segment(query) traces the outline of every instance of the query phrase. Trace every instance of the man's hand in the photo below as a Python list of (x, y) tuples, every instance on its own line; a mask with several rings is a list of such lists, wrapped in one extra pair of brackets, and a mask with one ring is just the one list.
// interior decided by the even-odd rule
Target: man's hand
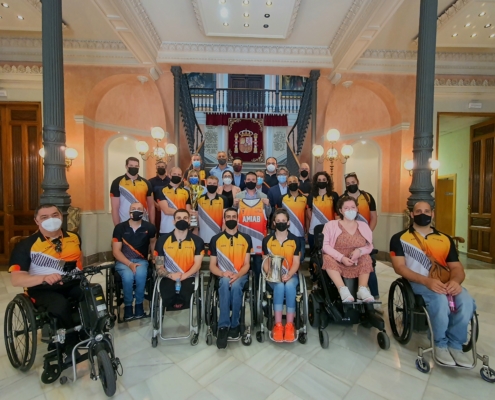
[(189, 215), (194, 216), (198, 216), (198, 211), (194, 210), (192, 210), (188, 212), (191, 214)]
[(168, 273), (168, 272), (163, 266), (157, 269), (157, 275), (160, 277), (166, 277)]
[(439, 280), (431, 278), (428, 278), (428, 279), (425, 286), (432, 291), (439, 294), (447, 294), (446, 284), (443, 283)]
[(233, 203), (233, 207), (237, 208), (239, 204), (240, 200), (239, 198), (234, 198)]
[(269, 199), (267, 198), (263, 198), (262, 201), (264, 205), (269, 205)]
[(231, 286), (235, 281), (241, 277), (241, 276), (238, 272), (237, 274), (231, 273), (230, 281), (229, 282)]
[(282, 276), (282, 282), (284, 282), (284, 283), (288, 281), (293, 277), (288, 275), (290, 274), (286, 274)]
[[(52, 273), (54, 274), (46, 275), (43, 278), (43, 282), (45, 282), (50, 285), (52, 285), (58, 282), (62, 279), (62, 277), (61, 275), (57, 273)], [(62, 284), (62, 282), (59, 283)]]
[(182, 274), (179, 272), (175, 272), (177, 273), (172, 273), (167, 276), (170, 279), (174, 281), (178, 280), (177, 279), (181, 280)]
[(453, 280), (451, 280), (445, 284), (446, 289), (447, 293), (453, 296), (459, 295), (462, 291), (462, 289), (461, 285), (457, 282)]
[(359, 258), (361, 255), (361, 250), (359, 249), (355, 249), (351, 254), (350, 260), (357, 264)]
[(136, 263), (130, 262), (128, 266), (131, 270), (135, 276), (136, 273), (136, 270), (139, 265), (140, 264)]
[(222, 277), (231, 278), (234, 274), (232, 272), (226, 271), (222, 273)]
[(344, 256), (343, 258), (342, 256), (341, 262), (343, 265), (349, 267), (354, 266), (355, 263), (349, 258)]

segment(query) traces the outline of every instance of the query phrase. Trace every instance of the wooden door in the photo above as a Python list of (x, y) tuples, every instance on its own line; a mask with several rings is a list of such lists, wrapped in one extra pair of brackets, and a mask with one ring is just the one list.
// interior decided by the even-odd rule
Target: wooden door
[(456, 198), (456, 175), (438, 176), (437, 186), (435, 194), (436, 211), (435, 214), (435, 227), (440, 231), (452, 237), (456, 236), (455, 232)]
[(470, 170), (470, 184), (468, 214), (468, 257), (491, 263), (495, 262), (495, 220), (493, 213), (494, 207), (494, 178), (495, 160), (494, 156), (495, 150), (495, 119), (490, 120), (471, 127)]
[(37, 226), (33, 219), (33, 213), (38, 204), (41, 191), (42, 167), (42, 162), (38, 152), (41, 146), (41, 108), (39, 103), (0, 103), (0, 265), (7, 265), (10, 254), (9, 243), (11, 236), (25, 236), (37, 231)]
[[(229, 74), (229, 81), (229, 89), (228, 104), (228, 110), (231, 111), (258, 112), (264, 112), (264, 75), (249, 75)], [(241, 90), (243, 89), (254, 89), (252, 90)]]

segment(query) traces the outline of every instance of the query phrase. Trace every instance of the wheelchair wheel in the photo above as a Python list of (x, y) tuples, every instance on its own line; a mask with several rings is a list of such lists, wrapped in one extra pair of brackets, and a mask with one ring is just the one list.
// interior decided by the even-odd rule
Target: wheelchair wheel
[(430, 372), (430, 368), (431, 368), (429, 363), (423, 359), (416, 359), (415, 363), (416, 365), (416, 367), (420, 372), (425, 373), (425, 374)]
[(329, 338), (328, 334), (325, 330), (321, 329), (319, 329), (319, 341), (322, 348), (325, 349), (329, 347)]
[(394, 338), (401, 344), (405, 344), (409, 342), (412, 335), (413, 313), (414, 302), (408, 291), (407, 283), (402, 279), (398, 279), (393, 282), (390, 288), (388, 302), (388, 306), (389, 320)]
[(385, 332), (378, 332), (377, 336), (377, 340), (380, 348), (384, 350), (388, 350), (390, 347), (390, 340), (388, 336)]
[(319, 302), (317, 302), (313, 293), (312, 292), (309, 296), (308, 301), (308, 316), (309, 324), (314, 328), (318, 328), (320, 323), (320, 306)]
[(480, 369), (480, 372), (481, 378), (487, 382), (491, 383), (495, 383), (495, 370), (492, 369), (488, 367), (484, 367)]
[(32, 366), (35, 360), (37, 345), (37, 325), (33, 306), (27, 296), (23, 294), (18, 294), (8, 305), (5, 312), (4, 329), (4, 338), (7, 354), (10, 362), (13, 367), (24, 372), (28, 371)]
[(105, 393), (108, 397), (112, 397), (116, 391), (116, 375), (109, 356), (105, 349), (100, 349), (97, 354), (98, 376), (102, 384), (103, 389)]
[(476, 342), (478, 341), (479, 333), (478, 317), (476, 313), (474, 313), (473, 318), (472, 318), (470, 323), (468, 326), (468, 338), (467, 342), (463, 346), (463, 352), (468, 352), (472, 350), (473, 344), (473, 333), (474, 321), (475, 319), (476, 325), (476, 331), (474, 337), (474, 338)]

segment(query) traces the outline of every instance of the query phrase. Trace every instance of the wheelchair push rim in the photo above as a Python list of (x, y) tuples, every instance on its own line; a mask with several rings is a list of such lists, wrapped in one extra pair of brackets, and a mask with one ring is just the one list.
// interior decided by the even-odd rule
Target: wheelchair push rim
[(394, 338), (400, 343), (404, 344), (408, 343), (412, 335), (413, 309), (413, 305), (407, 292), (407, 290), (404, 284), (401, 280), (397, 280), (392, 283), (389, 293), (388, 308), (390, 325)]

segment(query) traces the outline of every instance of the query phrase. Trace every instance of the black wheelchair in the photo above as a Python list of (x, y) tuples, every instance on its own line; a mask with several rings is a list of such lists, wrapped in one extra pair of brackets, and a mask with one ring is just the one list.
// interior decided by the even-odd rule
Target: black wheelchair
[(426, 349), (420, 346), (418, 349), (418, 356), (415, 363), (418, 370), (424, 373), (430, 372), (430, 365), (424, 358), (425, 353), (431, 352), (433, 360), (438, 364), (447, 367), (466, 369), (472, 369), (476, 367), (478, 359), (482, 361), (483, 365), (480, 371), (482, 379), (491, 383), (495, 383), (495, 371), (489, 367), (489, 356), (478, 354), (476, 350), (476, 344), (479, 334), (478, 318), (475, 311), (468, 327), (468, 340), (463, 346), (463, 351), (466, 353), (471, 351), (473, 356), (473, 363), (471, 367), (453, 366), (447, 366), (438, 362), (436, 358), (433, 344), (434, 340), (433, 333), (431, 329), (431, 321), (427, 311), (423, 297), (414, 293), (408, 280), (400, 278), (391, 283), (388, 300), (388, 307), (389, 319), (393, 336), (400, 344), (406, 344), (410, 341), (413, 332), (422, 333), (429, 332), (430, 346)]
[[(62, 283), (68, 283), (75, 279), (79, 279), (84, 298), (78, 303), (74, 302), (74, 318), (77, 322), (74, 327), (66, 330), (57, 328), (57, 320), (42, 308), (36, 308), (32, 301), (26, 293), (18, 294), (7, 306), (5, 314), (4, 331), (4, 338), (7, 354), (12, 367), (26, 373), (33, 365), (36, 355), (38, 330), (48, 333), (48, 353), (44, 355), (43, 372), (41, 377), (42, 383), (49, 384), (54, 382), (59, 378), (62, 385), (66, 384), (69, 380), (73, 381), (77, 380), (76, 364), (86, 360), (90, 362), (90, 376), (92, 380), (100, 379), (105, 394), (110, 397), (115, 394), (117, 375), (122, 375), (123, 369), (119, 359), (115, 357), (113, 339), (110, 330), (113, 326), (114, 320), (108, 312), (102, 287), (95, 283), (90, 283), (87, 277), (100, 273), (104, 269), (110, 268), (113, 263), (106, 263), (96, 266), (88, 266), (81, 271), (77, 271), (63, 276)], [(72, 349), (72, 358), (64, 356), (62, 346), (65, 342), (66, 334), (78, 331), (80, 342)], [(72, 367), (73, 379), (64, 376), (60, 377), (62, 371)], [(87, 350), (84, 354), (76, 358), (78, 350)]]
[[(229, 338), (228, 341), (236, 341), (241, 340), (243, 345), (248, 346), (252, 343), (251, 331), (255, 324), (254, 314), (255, 304), (255, 291), (254, 284), (255, 281), (253, 272), (249, 271), (247, 280), (244, 286), (240, 317), (240, 328), (241, 336), (236, 339)], [(205, 302), (206, 342), (209, 346), (213, 344), (213, 337), (217, 338), (218, 328), (219, 304), (219, 296), (218, 292), (219, 286), (219, 278), (210, 272), (210, 277), (207, 288)], [(246, 326), (246, 304), (249, 304), (250, 316), (250, 324)]]
[[(323, 247), (323, 229), (324, 225), (319, 225), (314, 228), (315, 242), (314, 248), (310, 260), (310, 272), (317, 284), (309, 295), (308, 300), (308, 319), (311, 326), (318, 329), (319, 333), (319, 340), (322, 348), (328, 348), (329, 344), (329, 340), (328, 333), (324, 330), (330, 322), (338, 324), (350, 325), (359, 324), (367, 328), (373, 327), (378, 328), (377, 341), (380, 348), (386, 350), (390, 348), (390, 341), (385, 329), (385, 322), (375, 309), (373, 305), (381, 302), (342, 302), (338, 289), (328, 275), (322, 268), (323, 264), (322, 245)], [(358, 288), (358, 278), (351, 279), (343, 278), (344, 282), (355, 299)]]
[[(200, 272), (195, 275), (194, 291), (190, 299), (190, 304), (185, 304), (181, 309), (164, 307), (160, 291), (160, 283), (162, 279), (169, 279), (165, 277), (157, 277), (154, 288), (151, 309), (151, 317), (153, 329), (151, 343), (153, 348), (158, 346), (158, 338), (164, 341), (171, 340), (186, 339), (190, 339), (190, 343), (194, 346), (199, 343), (199, 336), (204, 314), (204, 307), (203, 294), (204, 282), (203, 273)], [(167, 311), (179, 311), (177, 310), (189, 309), (189, 335), (177, 337), (167, 337), (163, 336), (163, 320)]]

